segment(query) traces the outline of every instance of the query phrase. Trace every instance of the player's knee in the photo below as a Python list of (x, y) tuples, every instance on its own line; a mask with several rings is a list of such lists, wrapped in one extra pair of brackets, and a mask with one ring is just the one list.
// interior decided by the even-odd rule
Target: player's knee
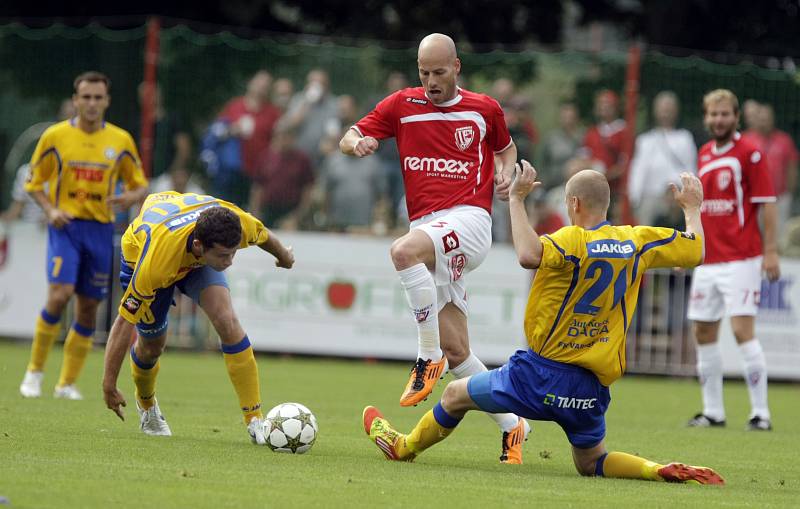
[(414, 248), (413, 244), (403, 237), (394, 241), (390, 249), (390, 255), (396, 270), (402, 270), (410, 267), (420, 262), (419, 258)]
[(50, 310), (55, 311), (60, 315), (63, 311), (74, 293), (74, 287), (70, 285), (54, 285), (50, 287), (48, 294), (48, 301), (47, 306)]
[(717, 340), (717, 328), (716, 324), (712, 324), (700, 322), (694, 322), (694, 331), (698, 344), (706, 344), (714, 342)]
[(467, 385), (466, 383), (467, 379), (460, 379), (448, 383), (443, 392), (441, 399), (441, 405), (448, 413), (454, 417), (460, 417), (464, 412), (466, 400), (469, 400), (469, 395), (466, 389)]
[(242, 335), (241, 326), (239, 323), (238, 319), (232, 309), (221, 312), (212, 317), (212, 323), (220, 338), (223, 343), (235, 342), (241, 340)]
[(142, 361), (150, 363), (155, 361), (163, 354), (165, 343), (161, 341), (153, 341), (141, 340), (137, 342), (136, 351), (137, 355)]

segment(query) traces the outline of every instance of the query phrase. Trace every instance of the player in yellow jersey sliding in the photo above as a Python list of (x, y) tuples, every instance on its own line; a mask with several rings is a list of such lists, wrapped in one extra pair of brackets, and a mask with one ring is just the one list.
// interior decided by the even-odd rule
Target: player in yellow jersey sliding
[[(30, 173), (25, 189), (42, 208), (48, 221), (47, 275), (49, 284), (46, 303), (36, 321), (30, 359), (20, 390), (23, 397), (40, 397), (46, 359), (59, 331), (59, 321), (72, 295), (76, 294), (75, 319), (66, 337), (61, 373), (54, 392), (55, 397), (74, 400), (83, 398), (75, 385), (91, 347), (99, 303), (107, 296), (113, 261), (113, 206), (123, 211), (146, 197), (147, 185), (133, 139), (128, 132), (105, 121), (104, 114), (110, 103), (110, 80), (99, 72), (85, 72), (75, 79), (72, 101), (78, 116), (49, 127), (42, 135), (32, 156)], [(121, 178), (127, 190), (114, 197), (113, 191)]]
[[(572, 447), (574, 463), (580, 475), (724, 485), (723, 478), (710, 468), (671, 463), (664, 465), (622, 452), (607, 452), (605, 445), (605, 413), (610, 402), (609, 386), (625, 371), (625, 338), (636, 304), (643, 271), (657, 267), (693, 267), (702, 262), (704, 250), (700, 217), (703, 190), (697, 178), (686, 173), (681, 175), (681, 187), (672, 185), (674, 197), (685, 213), (686, 232), (646, 226), (611, 226), (606, 219), (610, 198), (609, 183), (601, 173), (587, 169), (573, 176), (566, 185), (566, 203), (572, 225), (540, 238), (529, 224), (523, 199), (540, 183), (535, 182), (536, 170), (524, 160), (509, 191), (513, 241), (521, 266), (537, 270), (526, 309), (525, 331), (530, 349), (518, 351), (503, 367), (449, 383), (438, 405), (425, 414), (408, 436), (397, 432), (374, 406), (365, 408), (363, 416), (364, 429), (389, 460), (409, 461), (450, 434), (469, 410), (508, 412), (530, 419), (557, 422), (565, 432)], [(506, 437), (509, 457), (521, 453), (524, 431), (519, 427)]]
[[(117, 378), (126, 353), (130, 348), (130, 363), (136, 391), (136, 403), (142, 431), (149, 435), (172, 435), (154, 396), (160, 357), (165, 346), (168, 314), (175, 288), (193, 299), (205, 312), (219, 336), (226, 368), (237, 395), (248, 431), (254, 442), (264, 445), (259, 379), (252, 347), (233, 310), (229, 291), (223, 271), (232, 264), (236, 250), (256, 245), (275, 257), (277, 266), (288, 269), (295, 263), (292, 249), (284, 246), (259, 220), (230, 203), (208, 196), (189, 193), (165, 192), (148, 196), (139, 215), (123, 235), (120, 278), (124, 292), (116, 321), (112, 327), (106, 347), (103, 392), (107, 407), (124, 419), (121, 407), (126, 406), (125, 398), (117, 388)], [(135, 345), (129, 346), (135, 325), (138, 335)]]

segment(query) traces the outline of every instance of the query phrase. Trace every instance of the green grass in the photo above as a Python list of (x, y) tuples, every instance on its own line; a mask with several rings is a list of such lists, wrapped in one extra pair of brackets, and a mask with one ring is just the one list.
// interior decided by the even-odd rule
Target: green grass
[(39, 400), (23, 400), (17, 392), (28, 354), (28, 345), (0, 342), (0, 495), (10, 498), (12, 508), (235, 507), (605, 507), (796, 507), (800, 496), (800, 467), (798, 463), (800, 436), (800, 386), (773, 384), (770, 395), (775, 431), (769, 433), (743, 432), (749, 406), (745, 387), (740, 383), (726, 383), (727, 429), (686, 429), (683, 422), (699, 408), (699, 391), (695, 381), (637, 377), (625, 378), (612, 387), (613, 402), (607, 416), (609, 449), (635, 453), (660, 462), (675, 460), (715, 467), (729, 482), (724, 488), (578, 477), (572, 464), (569, 446), (561, 430), (552, 423), (534, 423), (534, 432), (525, 446), (524, 466), (499, 465), (500, 439), (493, 422), (478, 413), (471, 413), (451, 437), (410, 464), (386, 462), (362, 431), (360, 417), (365, 404), (376, 404), (400, 430), (409, 430), (423, 412), (423, 408), (402, 409), (396, 404), (408, 370), (404, 364), (269, 357), (258, 357), (265, 408), (284, 401), (298, 401), (313, 409), (321, 427), (317, 442), (309, 454), (298, 456), (280, 454), (250, 444), (220, 355), (166, 352), (159, 378), (159, 402), (175, 435), (169, 438), (147, 437), (138, 431), (128, 367), (124, 367), (119, 386), (130, 400), (125, 423), (104, 408), (100, 391), (102, 352), (94, 350), (80, 384), (86, 398), (82, 403), (54, 400), (50, 395), (60, 363), (61, 349), (52, 352), (45, 380), (46, 396)]

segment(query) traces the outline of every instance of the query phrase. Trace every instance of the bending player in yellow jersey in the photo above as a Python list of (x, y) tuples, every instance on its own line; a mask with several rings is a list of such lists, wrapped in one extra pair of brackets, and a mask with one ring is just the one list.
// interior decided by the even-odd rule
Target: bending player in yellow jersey
[[(175, 288), (193, 299), (205, 312), (219, 336), (227, 371), (238, 397), (248, 432), (255, 443), (264, 444), (259, 379), (252, 347), (233, 310), (224, 270), (231, 265), (237, 250), (255, 245), (274, 256), (278, 267), (289, 269), (294, 265), (293, 252), (268, 231), (259, 220), (232, 204), (210, 196), (165, 192), (148, 196), (139, 215), (123, 235), (120, 278), (124, 292), (117, 316), (106, 346), (103, 392), (106, 405), (124, 420), (121, 407), (127, 406), (125, 399), (116, 386), (123, 358), (130, 347), (130, 363), (136, 390), (136, 403), (142, 431), (149, 435), (171, 435), (171, 431), (159, 408), (155, 395), (156, 380), (167, 334), (167, 316)], [(138, 335), (137, 342), (129, 347), (135, 324)]]
[[(47, 301), (36, 321), (30, 360), (19, 392), (25, 397), (40, 397), (46, 359), (59, 330), (60, 318), (72, 295), (76, 293), (75, 320), (66, 336), (61, 374), (54, 392), (55, 397), (75, 400), (83, 398), (75, 385), (91, 347), (98, 305), (107, 296), (113, 261), (113, 206), (123, 211), (146, 197), (147, 185), (133, 139), (126, 131), (105, 121), (104, 114), (110, 103), (110, 80), (98, 71), (80, 74), (74, 81), (73, 103), (78, 116), (49, 127), (42, 135), (32, 156), (30, 173), (25, 189), (42, 208), (48, 221), (47, 277), (48, 283)], [(112, 193), (120, 179), (124, 182), (126, 191), (116, 196)]]
[[(625, 453), (605, 451), (605, 413), (610, 402), (609, 385), (623, 374), (625, 367), (625, 336), (635, 309), (642, 274), (650, 267), (695, 267), (703, 258), (703, 232), (699, 214), (703, 191), (697, 178), (686, 173), (681, 175), (681, 188), (672, 185), (675, 199), (685, 212), (686, 232), (645, 226), (611, 226), (606, 220), (610, 192), (605, 176), (592, 170), (581, 171), (569, 180), (566, 187), (567, 206), (572, 225), (540, 238), (528, 223), (523, 199), (537, 186), (535, 169), (524, 160), (509, 191), (513, 241), (521, 266), (537, 271), (526, 310), (525, 331), (530, 349), (517, 352), (504, 367), (449, 383), (439, 403), (421, 419), (408, 436), (395, 431), (375, 407), (366, 407), (363, 416), (364, 429), (388, 459), (409, 461), (450, 434), (469, 410), (492, 412), (512, 412), (524, 418), (557, 422), (568, 436), (577, 470), (582, 475), (721, 485), (725, 481), (710, 468), (671, 463), (664, 465)], [(524, 433), (520, 425), (505, 438), (509, 456), (520, 454)]]

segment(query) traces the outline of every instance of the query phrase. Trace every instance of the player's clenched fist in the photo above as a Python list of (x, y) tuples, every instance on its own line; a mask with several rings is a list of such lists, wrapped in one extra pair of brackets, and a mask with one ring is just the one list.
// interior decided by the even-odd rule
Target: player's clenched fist
[(379, 142), (373, 137), (367, 136), (359, 139), (356, 143), (354, 147), (354, 155), (361, 157), (367, 156), (373, 154), (377, 150), (379, 146)]

